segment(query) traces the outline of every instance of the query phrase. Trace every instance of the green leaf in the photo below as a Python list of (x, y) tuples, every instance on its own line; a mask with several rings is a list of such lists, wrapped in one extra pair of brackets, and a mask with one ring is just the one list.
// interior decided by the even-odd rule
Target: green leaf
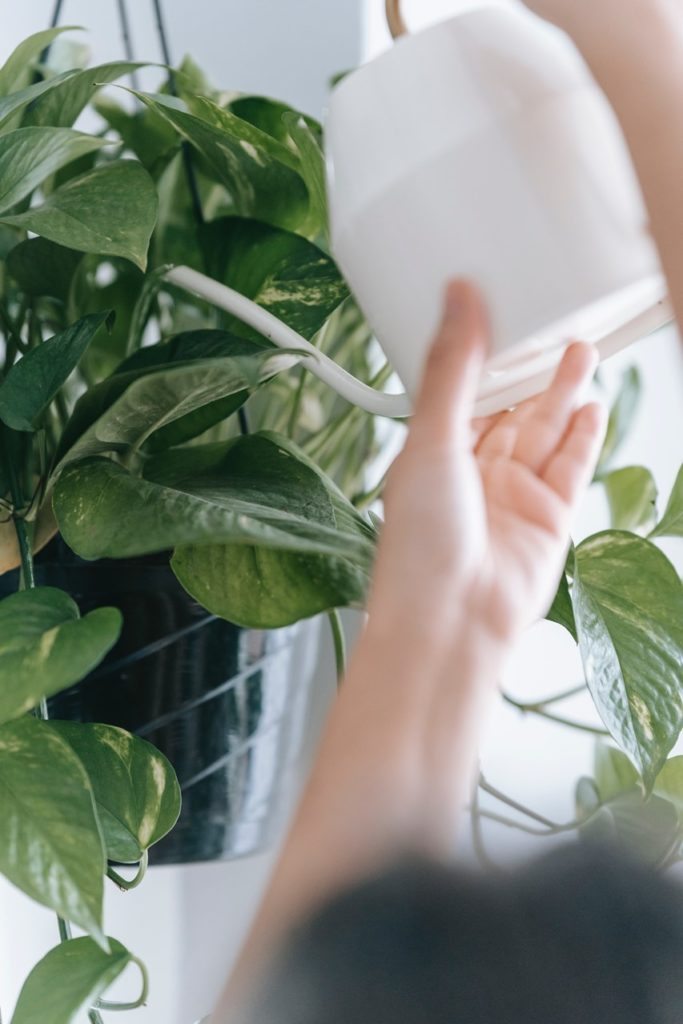
[(41, 721), (29, 716), (0, 726), (0, 872), (27, 895), (87, 931), (103, 948), (107, 948), (101, 925), (105, 856), (88, 776), (72, 749)]
[(50, 722), (49, 727), (74, 750), (90, 777), (108, 859), (121, 863), (136, 863), (147, 849), (165, 836), (174, 826), (180, 813), (181, 801), (180, 789), (173, 768), (166, 758), (149, 743), (123, 730), (109, 725), (66, 722)]
[[(175, 551), (171, 565), (180, 582), (190, 594), (212, 613), (249, 628), (277, 628), (337, 607), (362, 607), (369, 587), (369, 574), (377, 532), (366, 523), (335, 485), (291, 442), (275, 434), (261, 434), (295, 458), (314, 475), (325, 490), (331, 505), (335, 524), (340, 533), (349, 537), (348, 557), (341, 558), (328, 554), (309, 555), (257, 545), (247, 546), (243, 544), (180, 547)], [(321, 517), (321, 523), (327, 520), (327, 514)]]
[(77, 606), (66, 592), (50, 587), (41, 587), (11, 595), (0, 602), (0, 721), (18, 717), (37, 705), (42, 698), (50, 696), (79, 681), (98, 664), (118, 639), (121, 627), (121, 613), (115, 608), (98, 608), (81, 619)]
[(600, 716), (617, 744), (628, 754), (650, 789), (683, 728), (683, 586), (669, 560), (652, 543), (628, 533), (606, 532), (587, 539), (577, 550), (572, 599), (586, 679)]
[(106, 145), (106, 141), (68, 128), (50, 128), (19, 128), (0, 136), (0, 213), (6, 212), (31, 193), (48, 177), (60, 168), (82, 156)]
[(628, 757), (619, 750), (599, 741), (596, 745), (594, 770), (596, 783), (602, 803), (607, 802), (624, 793), (634, 790), (640, 783), (639, 775)]
[(109, 316), (108, 311), (87, 316), (31, 351), (13, 366), (0, 386), (0, 417), (7, 425), (16, 430), (31, 431), (37, 429), (42, 415), (79, 362), (90, 343)]
[(10, 274), (24, 293), (32, 297), (49, 296), (55, 298), (66, 304), (75, 272), (83, 258), (83, 254), (56, 244), (42, 238), (36, 237), (25, 240), (13, 248), (7, 257), (7, 267)]
[(121, 943), (114, 939), (109, 939), (110, 953), (106, 953), (87, 937), (80, 937), (66, 942), (51, 950), (31, 971), (21, 991), (11, 1024), (74, 1024), (83, 1019), (86, 1012), (123, 972), (131, 962), (132, 956)]
[(661, 520), (656, 526), (651, 535), (653, 537), (667, 536), (672, 537), (683, 537), (683, 465), (677, 476), (667, 507)]
[(123, 257), (130, 260), (142, 269), (146, 268), (147, 250), (156, 219), (157, 199), (153, 182), (141, 165), (132, 161), (120, 161), (103, 166), (72, 180), (48, 196), (42, 205), (13, 216), (4, 216), (3, 221), (33, 232), (61, 245), (80, 251)]
[(582, 821), (580, 832), (582, 838), (592, 841), (617, 843), (623, 846), (629, 854), (655, 867), (661, 867), (676, 849), (681, 839), (681, 829), (675, 807), (669, 801), (655, 797), (644, 798), (642, 787), (633, 788), (615, 793), (606, 801), (593, 780), (584, 778), (579, 781), (576, 792), (577, 815)]
[(176, 550), (171, 562), (172, 569), (183, 587), (203, 606), (212, 613), (246, 628), (267, 629), (283, 627), (325, 611), (341, 607), (362, 607), (368, 588), (368, 574), (360, 568), (343, 560), (320, 556), (309, 556), (239, 545), (181, 547)]
[(646, 534), (653, 528), (657, 518), (656, 506), (657, 496), (657, 488), (653, 477), (649, 470), (643, 467), (634, 466), (616, 470), (603, 477), (602, 481), (605, 487), (611, 514), (611, 525), (613, 529)]
[(628, 435), (639, 406), (642, 388), (640, 375), (637, 367), (631, 367), (624, 373), (619, 391), (610, 413), (606, 436), (596, 473), (597, 479), (601, 478), (610, 466), (623, 443)]
[(34, 73), (36, 61), (57, 36), (64, 32), (77, 30), (75, 26), (64, 26), (53, 28), (35, 33), (24, 40), (17, 46), (0, 70), (0, 97), (22, 90), (29, 84)]
[(193, 103), (194, 114), (178, 108), (177, 101), (161, 96), (135, 93), (142, 101), (174, 127), (182, 138), (187, 141), (200, 153), (215, 179), (227, 188), (237, 215), (257, 218), (267, 223), (294, 230), (305, 222), (309, 205), (308, 192), (300, 172), (300, 162), (296, 154), (264, 132), (203, 97), (196, 97)]
[(55, 486), (54, 509), (66, 542), (84, 558), (117, 557), (160, 551), (180, 545), (237, 543), (308, 554), (321, 554), (348, 560), (368, 571), (374, 553), (373, 534), (351, 507), (344, 507), (307, 463), (275, 436), (253, 435), (222, 444), (199, 446), (168, 452), (149, 460), (145, 467), (145, 479), (134, 476), (109, 460), (87, 460), (68, 465)]
[(655, 782), (654, 791), (657, 795), (670, 801), (676, 807), (680, 819), (683, 823), (683, 756), (672, 757), (667, 761)]
[(0, 99), (0, 130), (17, 127), (17, 121), (21, 121), (21, 115), (25, 108), (45, 94), (76, 75), (79, 72), (74, 70), (63, 73), (12, 92)]
[(568, 580), (566, 574), (563, 572), (555, 598), (551, 607), (546, 616), (547, 620), (557, 623), (565, 628), (576, 642), (578, 639), (574, 614)]
[(93, 101), (92, 105), (97, 112), (118, 135), (128, 150), (135, 154), (149, 171), (154, 173), (161, 158), (178, 149), (180, 142), (177, 132), (169, 125), (148, 109), (127, 110), (108, 96), (98, 95)]
[[(334, 311), (349, 296), (349, 291), (334, 261), (313, 244), (300, 236), (251, 220), (227, 216), (202, 227), (200, 237), (206, 260), (207, 272), (213, 277), (250, 298), (308, 340), (312, 339)], [(235, 319), (226, 319), (226, 326), (235, 333), (257, 340), (261, 336)]]
[[(228, 358), (249, 356), (268, 351), (277, 351), (269, 344), (264, 344), (260, 338), (257, 342), (246, 341), (227, 332), (218, 330), (200, 330), (181, 333), (169, 341), (152, 346), (145, 346), (118, 367), (117, 373), (145, 370), (204, 359)], [(252, 386), (207, 404), (156, 431), (146, 442), (146, 451), (158, 452), (184, 443), (200, 435), (218, 423), (222, 422), (239, 409), (259, 385), (258, 380)]]
[(328, 208), (325, 163), (325, 159), (320, 139), (303, 116), (295, 113), (284, 113), (283, 120), (298, 150), (301, 160), (301, 171), (308, 190), (310, 203), (309, 216), (305, 229), (307, 234), (314, 237), (320, 234), (326, 241), (328, 236)]
[(144, 66), (143, 63), (125, 61), (110, 63), (80, 70), (57, 82), (53, 88), (45, 92), (33, 102), (25, 118), (25, 124), (42, 126), (49, 125), (67, 127), (73, 124), (88, 104), (96, 91), (100, 86), (110, 83)]
[(139, 448), (157, 432), (209, 404), (257, 387), (280, 369), (290, 367), (293, 356), (250, 345), (243, 355), (190, 361), (147, 372), (143, 368), (117, 374), (86, 392), (78, 402), (64, 433), (58, 454), (61, 467), (76, 459), (111, 451), (126, 453)]

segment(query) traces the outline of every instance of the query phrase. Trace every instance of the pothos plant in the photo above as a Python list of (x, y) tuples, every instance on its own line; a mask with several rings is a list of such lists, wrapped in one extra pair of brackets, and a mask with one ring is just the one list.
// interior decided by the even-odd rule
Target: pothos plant
[[(101, 95), (100, 85), (124, 79), (138, 66), (129, 62), (62, 69), (44, 54), (58, 32), (31, 36), (0, 70), (0, 574), (18, 570), (19, 589), (0, 603), (0, 870), (16, 887), (58, 914), (60, 943), (30, 972), (13, 1015), (14, 1024), (65, 1024), (83, 1014), (98, 1022), (101, 1008), (123, 1009), (100, 998), (131, 962), (142, 970), (141, 1004), (148, 993), (144, 965), (103, 929), (102, 906), (105, 877), (126, 890), (143, 880), (148, 849), (172, 828), (181, 809), (178, 783), (170, 763), (146, 742), (110, 725), (49, 721), (47, 699), (86, 676), (116, 643), (122, 624), (118, 609), (101, 607), (82, 616), (69, 593), (35, 584), (34, 557), (57, 533), (85, 559), (171, 552), (174, 571), (185, 588), (210, 610), (246, 627), (278, 627), (329, 610), (341, 646), (334, 608), (363, 602), (377, 529), (358, 509), (373, 497), (362, 492), (378, 444), (373, 419), (347, 407), (254, 332), (165, 282), (166, 267), (180, 260), (231, 284), (378, 387), (390, 372), (379, 364), (368, 331), (327, 248), (327, 226), (320, 125), (274, 100), (216, 93), (189, 61), (169, 75), (156, 94)], [(84, 110), (95, 132), (74, 129)]]
[[(124, 888), (142, 879), (148, 849), (172, 827), (179, 811), (179, 790), (171, 765), (147, 743), (111, 726), (48, 721), (46, 699), (83, 678), (115, 645), (122, 624), (118, 610), (103, 607), (82, 616), (68, 593), (35, 585), (33, 558), (58, 530), (68, 547), (87, 560), (167, 552), (179, 583), (208, 610), (243, 626), (273, 629), (325, 611), (332, 615), (342, 667), (336, 608), (364, 604), (380, 521), (364, 512), (382, 485), (365, 490), (379, 439), (374, 419), (342, 403), (253, 330), (168, 285), (165, 268), (180, 261), (205, 271), (253, 299), (376, 387), (390, 377), (328, 248), (321, 126), (275, 100), (216, 92), (188, 60), (154, 92), (100, 90), (138, 68), (129, 62), (62, 69), (40, 58), (56, 31), (26, 39), (0, 70), (0, 509), (0, 572), (20, 568), (21, 589), (0, 602), (0, 871), (29, 896), (57, 912), (61, 942), (31, 972), (19, 999), (12, 1024), (67, 1024), (85, 1012), (96, 1023), (107, 988), (136, 957), (103, 931), (102, 898), (105, 875)], [(661, 520), (656, 516), (654, 482), (645, 468), (611, 469), (637, 389), (631, 375), (617, 401), (599, 475), (610, 497), (613, 527), (573, 549), (550, 616), (581, 646), (587, 685), (614, 746), (601, 747), (596, 778), (579, 785), (581, 827), (648, 836), (648, 856), (660, 863), (679, 855), (683, 815), (683, 774), (679, 758), (668, 759), (683, 725), (683, 586), (655, 538), (683, 534), (683, 476)], [(87, 107), (102, 128), (86, 132), (72, 127)], [(115, 869), (120, 864), (139, 866), (131, 883)], [(551, 715), (546, 704), (525, 710)]]

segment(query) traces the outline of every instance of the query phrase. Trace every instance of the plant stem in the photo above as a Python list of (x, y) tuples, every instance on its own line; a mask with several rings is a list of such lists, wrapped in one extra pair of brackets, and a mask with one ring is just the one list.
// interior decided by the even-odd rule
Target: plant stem
[(471, 808), (471, 819), (472, 841), (475, 854), (482, 867), (486, 869), (499, 871), (498, 867), (489, 856), (485, 844), (482, 827), (482, 814), (479, 803), (479, 785), (477, 784), (473, 789)]
[(479, 787), (490, 796), (531, 819), (551, 829), (559, 827), (556, 823), (534, 811), (504, 794), (488, 783), (482, 774), (479, 781)]
[(543, 705), (526, 705), (503, 693), (503, 697), (504, 701), (523, 713), (529, 713), (563, 726), (592, 735), (600, 737), (606, 737), (610, 735), (607, 730), (594, 726), (588, 724), (582, 723), (545, 711)]
[(141, 884), (145, 877), (148, 865), (148, 852), (144, 851), (143, 855), (140, 861), (138, 870), (135, 876), (130, 880), (124, 878), (110, 866), (107, 870), (107, 875), (122, 891), (126, 892), (131, 891), (136, 888)]
[(574, 686), (570, 689), (541, 700), (534, 701), (530, 703), (515, 702), (517, 707), (521, 710), (533, 712), (570, 699), (586, 691), (586, 682)]
[[(136, 957), (131, 956), (130, 962), (136, 965), (140, 971), (142, 980), (142, 986), (141, 993), (136, 1001), (126, 1003), (112, 1002), (102, 999), (98, 999), (96, 1005), (98, 1009), (102, 1009), (114, 1011), (132, 1011), (146, 1004), (149, 990), (149, 980), (147, 970), (143, 962)], [(93, 1013), (98, 1012), (94, 1008)]]
[(331, 629), (334, 647), (338, 686), (340, 685), (344, 677), (346, 670), (346, 643), (341, 620), (339, 613), (336, 609), (328, 613), (328, 617)]
[(21, 559), (22, 573), (22, 589), (31, 589), (35, 588), (35, 579), (31, 546), (29, 541), (26, 527), (26, 523), (22, 516), (18, 514), (15, 507), (13, 515), (13, 520), (17, 537)]

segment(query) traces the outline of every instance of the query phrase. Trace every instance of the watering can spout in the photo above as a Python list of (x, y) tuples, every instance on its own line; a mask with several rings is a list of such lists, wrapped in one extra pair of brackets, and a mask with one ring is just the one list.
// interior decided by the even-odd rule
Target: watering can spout
[(320, 351), (312, 344), (270, 313), (238, 292), (197, 271), (185, 266), (171, 268), (165, 276), (170, 283), (196, 295), (230, 314), (251, 327), (277, 346), (290, 352), (301, 353), (301, 363), (307, 370), (334, 389), (340, 396), (369, 413), (392, 418), (404, 418), (410, 415), (411, 405), (409, 397), (405, 394), (396, 395), (383, 393), (358, 380)]

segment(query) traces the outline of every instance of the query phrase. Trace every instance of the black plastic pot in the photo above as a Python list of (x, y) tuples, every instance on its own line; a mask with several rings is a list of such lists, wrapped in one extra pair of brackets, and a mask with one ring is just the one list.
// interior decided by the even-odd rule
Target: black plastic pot
[[(72, 595), (83, 613), (107, 604), (120, 608), (125, 621), (121, 638), (106, 660), (83, 681), (48, 701), (51, 718), (118, 725), (150, 741), (167, 756), (177, 771), (183, 794), (182, 816), (173, 832), (150, 851), (151, 864), (173, 864), (237, 858), (266, 848), (280, 815), (290, 768), (300, 746), (317, 646), (316, 622), (274, 631), (245, 630), (210, 615), (182, 589), (168, 565), (168, 556), (120, 561), (84, 562), (57, 539), (36, 559), (36, 584), (62, 588)], [(0, 598), (18, 589), (18, 572), (0, 577)]]

